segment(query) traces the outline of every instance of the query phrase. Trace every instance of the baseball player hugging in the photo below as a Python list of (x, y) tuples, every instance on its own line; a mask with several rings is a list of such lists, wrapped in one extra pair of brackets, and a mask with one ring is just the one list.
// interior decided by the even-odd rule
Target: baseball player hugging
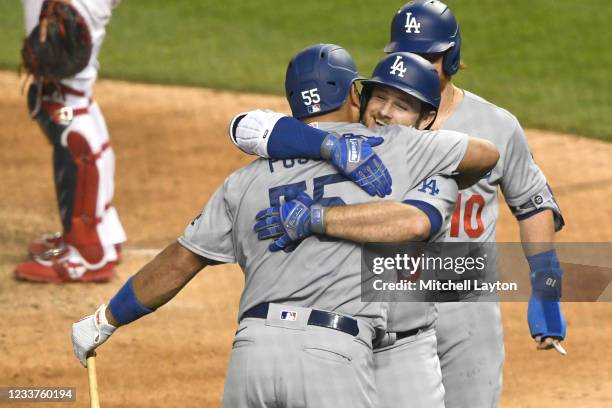
[[(381, 228), (395, 241), (428, 239), (437, 236), (450, 218), (458, 185), (449, 176), (455, 172), (478, 179), (494, 166), (499, 155), (493, 145), (453, 131), (429, 132), (398, 126), (369, 129), (357, 123), (360, 115), (359, 100), (354, 82), (360, 77), (349, 54), (341, 47), (323, 44), (302, 51), (289, 64), (286, 86), (304, 88), (303, 67), (316, 65), (321, 76), (312, 77), (317, 87), (336, 79), (329, 94), (319, 89), (317, 119), (310, 118), (301, 100), (293, 114), (305, 122), (320, 120), (318, 129), (275, 112), (255, 111), (237, 115), (230, 125), (231, 138), (243, 148), (277, 156), (280, 160), (260, 159), (230, 175), (211, 198), (202, 212), (186, 227), (184, 234), (126, 282), (109, 303), (73, 325), (72, 337), (75, 354), (84, 365), (87, 356), (108, 339), (119, 326), (130, 323), (170, 301), (200, 270), (212, 264), (237, 262), (245, 274), (245, 286), (240, 300), (237, 329), (226, 379), (222, 406), (374, 407), (378, 406), (373, 347), (387, 333), (387, 302), (361, 302), (361, 242), (380, 239)], [(437, 77), (431, 66), (421, 58), (399, 53), (416, 76), (432, 78), (433, 100), (415, 104), (414, 118), (424, 129), (433, 119), (439, 97)], [(435, 177), (440, 179), (441, 197), (431, 198), (413, 192), (424, 180)], [(394, 58), (385, 58), (380, 65), (386, 70)], [(422, 165), (415, 165), (419, 157), (432, 158)], [(286, 142), (292, 134), (295, 143)]]
[[(540, 349), (555, 348), (563, 353), (559, 341), (565, 338), (565, 323), (559, 303), (562, 274), (553, 244), (555, 232), (563, 227), (563, 217), (543, 174), (532, 158), (524, 133), (515, 117), (508, 112), (467, 91), (453, 85), (452, 78), (461, 68), (461, 38), (457, 22), (448, 6), (436, 0), (411, 1), (399, 9), (391, 23), (391, 38), (384, 50), (396, 59), (389, 65), (387, 75), (401, 77), (407, 72), (403, 57), (396, 56), (397, 52), (412, 52), (430, 61), (439, 76), (440, 100), (435, 119), (430, 125), (432, 129), (461, 131), (489, 140), (500, 149), (500, 160), (496, 166), (475, 184), (461, 183), (450, 225), (444, 232), (443, 241), (485, 244), (495, 241), (495, 226), (498, 215), (497, 186), (501, 188), (505, 199), (519, 222), (522, 241), (530, 268), (533, 291), (528, 308), (528, 321), (531, 334)], [(376, 353), (377, 384), (382, 406), (393, 406), (403, 401), (411, 406), (482, 407), (497, 406), (501, 389), (504, 354), (502, 326), (499, 305), (494, 297), (477, 304), (467, 298), (460, 302), (438, 303), (437, 342), (445, 393), (444, 401), (416, 398), (410, 385), (428, 377), (407, 368), (413, 361), (402, 350), (409, 348), (405, 333), (410, 333), (414, 305), (392, 304), (389, 316), (389, 332), (397, 339), (400, 332), (400, 342)], [(369, 126), (380, 126), (400, 123), (411, 124), (398, 108), (394, 113), (389, 95), (370, 94), (366, 86), (362, 95), (362, 121)], [(249, 138), (244, 141), (238, 140), (239, 146), (248, 152)], [(276, 149), (268, 143), (268, 155), (275, 158)], [(383, 109), (371, 110), (372, 102), (382, 104)], [(297, 140), (288, 138), (284, 143), (298, 145)], [(299, 157), (304, 153), (295, 149), (292, 153)], [(261, 154), (261, 149), (254, 149), (254, 153)], [(312, 90), (300, 90), (309, 95)], [(398, 384), (398, 378), (405, 380)]]
[[(290, 157), (305, 157), (318, 148), (316, 136), (305, 138), (304, 134), (317, 134), (312, 128), (368, 135), (372, 133), (387, 138), (394, 134), (426, 142), (432, 147), (450, 134), (445, 131), (419, 131), (430, 126), (435, 117), (440, 99), (440, 83), (434, 67), (424, 59), (413, 54), (397, 53), (381, 59), (370, 79), (364, 81), (361, 97), (353, 96), (360, 115), (351, 118), (354, 123), (359, 119), (371, 129), (357, 123), (339, 125), (329, 122), (328, 111), (339, 108), (329, 102), (339, 93), (335, 86), (348, 82), (342, 78), (355, 66), (342, 47), (330, 44), (321, 44), (302, 50), (289, 64), (286, 80), (286, 94), (294, 116), (311, 125), (296, 129), (283, 126), (284, 132), (269, 133), (265, 112), (257, 111), (247, 114), (236, 128), (233, 141), (244, 151), (280, 160)], [(270, 249), (289, 248), (309, 233), (289, 233), (282, 227), (284, 219), (291, 221), (291, 211), (307, 212), (310, 208), (313, 218), (312, 230), (332, 236), (362, 242), (401, 242), (409, 239), (397, 231), (409, 231), (419, 225), (426, 225), (424, 231), (410, 240), (438, 240), (446, 234), (455, 204), (457, 186), (452, 179), (440, 175), (420, 181), (408, 192), (400, 205), (390, 209), (388, 202), (380, 207), (385, 213), (377, 212), (376, 204), (357, 206), (339, 206), (338, 202), (328, 201), (323, 197), (302, 197), (299, 205), (274, 206), (260, 212), (255, 228), (261, 239), (277, 238)], [(387, 332), (374, 349), (375, 375), (379, 402), (381, 407), (407, 406), (444, 407), (444, 394), (436, 348), (435, 325), (437, 311), (434, 303), (411, 303), (404, 307), (391, 303), (390, 307)], [(480, 179), (482, 175), (474, 165), (492, 166), (498, 156), (492, 144), (472, 138), (465, 158), (472, 155), (473, 163), (464, 158), (457, 168), (461, 172), (471, 167), (476, 178), (462, 173), (457, 179), (461, 185), (468, 185)], [(384, 143), (376, 147), (395, 180), (406, 172), (417, 172), (444, 158), (436, 153), (427, 154), (416, 148), (406, 153), (414, 158), (385, 159), (384, 150), (391, 145)], [(320, 103), (314, 114), (308, 107), (314, 102), (303, 96), (316, 94)], [(366, 224), (372, 227), (349, 233), (348, 225), (357, 226)], [(425, 215), (421, 221), (415, 214)]]

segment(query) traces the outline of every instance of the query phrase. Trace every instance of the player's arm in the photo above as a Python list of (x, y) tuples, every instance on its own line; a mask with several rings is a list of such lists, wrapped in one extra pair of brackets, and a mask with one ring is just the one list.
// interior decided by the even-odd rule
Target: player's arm
[[(279, 113), (258, 110), (237, 115), (231, 122), (229, 132), (232, 142), (246, 153), (266, 158), (283, 159), (300, 157), (329, 160), (341, 173), (346, 175), (372, 195), (362, 184), (368, 185), (359, 176), (361, 163), (351, 165), (347, 160), (347, 151), (351, 150), (350, 140), (312, 127)], [(427, 134), (427, 138), (439, 138), (438, 143), (434, 143), (423, 154), (436, 159), (429, 166), (437, 166), (426, 172), (426, 177), (436, 173), (444, 173), (444, 168), (439, 166), (441, 156), (453, 156), (452, 160), (446, 159), (445, 163), (452, 165), (451, 171), (455, 171), (461, 188), (464, 188), (476, 182), (495, 166), (499, 157), (498, 149), (490, 142), (455, 132), (441, 131)], [(376, 172), (377, 168), (383, 168), (382, 174), (387, 170), (370, 147), (382, 142), (383, 138), (370, 138), (361, 142), (364, 150), (360, 158)], [(463, 151), (463, 143), (456, 143), (456, 139), (468, 140)], [(427, 145), (426, 141), (421, 141), (420, 149)], [(460, 150), (461, 156), (454, 160)], [(365, 160), (373, 161), (374, 166)], [(380, 183), (385, 184), (384, 178)]]
[[(321, 207), (318, 211), (325, 211), (324, 223), (317, 231), (321, 234), (340, 239), (358, 242), (387, 242), (420, 241), (426, 240), (430, 235), (432, 223), (428, 214), (416, 206), (396, 201), (384, 201), (378, 202), (332, 207)], [(433, 217), (437, 217), (434, 213)]]
[[(460, 188), (465, 188), (475, 183), (495, 167), (500, 157), (499, 152), (494, 144), (486, 140), (470, 136), (460, 132), (445, 130), (435, 130), (422, 133), (407, 145), (406, 157), (411, 162), (416, 160), (424, 177), (431, 177), (432, 174), (453, 175)], [(414, 157), (414, 151), (418, 152), (418, 156)]]
[(174, 243), (170, 245), (126, 282), (112, 298), (107, 306), (103, 304), (91, 315), (73, 324), (72, 331), (72, 338), (74, 353), (84, 366), (87, 355), (108, 339), (119, 326), (128, 324), (152, 312), (169, 301), (205, 266), (220, 263), (235, 262), (235, 254), (232, 236), (233, 217), (227, 199), (229, 188), (229, 179), (215, 192), (204, 210), (193, 221), (188, 224), (182, 236)]
[[(555, 226), (553, 211), (549, 209), (537, 213), (519, 222), (521, 240), (524, 252), (529, 264), (532, 287), (532, 293), (528, 305), (528, 322), (532, 336), (538, 345), (538, 349), (544, 349), (559, 348), (554, 344), (564, 339), (566, 335), (566, 325), (560, 302), (562, 291), (562, 272), (554, 244)], [(561, 348), (560, 352), (565, 353)]]
[(291, 193), (286, 196), (286, 203), (278, 207), (271, 207), (258, 213), (254, 229), (260, 239), (275, 239), (269, 250), (276, 251), (293, 247), (303, 239), (313, 234), (324, 235), (356, 242), (388, 242), (421, 241), (427, 240), (438, 233), (449, 218), (454, 208), (457, 194), (457, 185), (451, 177), (436, 176), (426, 180), (406, 194), (404, 202), (392, 201), (384, 201), (331, 207), (327, 207), (314, 203), (305, 192)]
[(495, 167), (499, 159), (499, 152), (493, 143), (486, 140), (474, 137), (468, 137), (468, 147), (463, 157), (456, 170), (458, 174), (454, 177), (460, 189), (464, 189), (469, 187), (477, 182)]
[(394, 201), (387, 201), (331, 207), (325, 207), (315, 204), (307, 193), (301, 192), (294, 196), (287, 194), (285, 203), (279, 207), (270, 207), (257, 214), (254, 229), (260, 240), (275, 239), (268, 248), (273, 252), (281, 250), (289, 251), (306, 238), (314, 234), (327, 236), (355, 242), (387, 242), (420, 241), (427, 240), (439, 216), (433, 212), (427, 212), (415, 205)]
[(545, 176), (533, 160), (524, 132), (516, 120), (514, 131), (507, 142), (501, 187), (508, 205), (519, 222), (521, 240), (524, 252), (529, 264), (532, 292), (528, 306), (528, 321), (531, 334), (538, 344), (538, 349), (549, 349), (566, 337), (566, 325), (560, 302), (562, 291), (562, 272), (554, 244), (554, 234), (564, 226), (564, 219), (552, 191), (546, 182)]
[(93, 315), (88, 316), (73, 324), (72, 335), (73, 346), (75, 354), (84, 366), (87, 355), (107, 340), (119, 326), (128, 324), (154, 311), (171, 300), (196, 274), (206, 266), (215, 262), (193, 253), (176, 242), (165, 249), (127, 281), (112, 298), (108, 304), (101, 305)]
[(152, 312), (168, 302), (201, 270), (208, 265), (217, 263), (192, 252), (176, 242), (171, 244), (135, 274), (124, 286), (110, 302), (106, 312), (106, 316), (110, 324), (117, 327), (128, 323), (141, 316), (132, 315), (131, 303), (137, 304), (139, 309), (145, 312)]
[(246, 153), (274, 159), (301, 158), (321, 159), (329, 161), (344, 175), (358, 185), (371, 196), (383, 197), (391, 193), (392, 180), (388, 171), (372, 147), (384, 142), (382, 138), (366, 137), (350, 135), (340, 135), (319, 130), (309, 126), (295, 119), (279, 113), (260, 110), (240, 114), (233, 118), (230, 124), (229, 131), (230, 137), (233, 143)]

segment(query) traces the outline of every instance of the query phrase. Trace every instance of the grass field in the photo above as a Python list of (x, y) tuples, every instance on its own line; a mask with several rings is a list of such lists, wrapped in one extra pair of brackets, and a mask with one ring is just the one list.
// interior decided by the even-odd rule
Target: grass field
[[(344, 0), (303, 2), (262, 0), (256, 2), (203, 0), (132, 0), (123, 2), (115, 12), (101, 56), (102, 76), (133, 81), (192, 85), (216, 88), (282, 94), (284, 73), (288, 59), (302, 47), (319, 42), (334, 42), (346, 46), (355, 57), (362, 72), (367, 75), (382, 54), (382, 49), (388, 37), (390, 19), (402, 1), (381, 2)], [(468, 68), (457, 77), (458, 84), (512, 111), (526, 126), (556, 130), (612, 140), (612, 53), (608, 52), (606, 38), (611, 38), (612, 5), (602, 0), (513, 0), (448, 0), (461, 24), (463, 40), (462, 57)], [(15, 0), (0, 0), (0, 12), (3, 40), (0, 44), (0, 67), (13, 70), (18, 64), (20, 41), (23, 29), (21, 4)]]

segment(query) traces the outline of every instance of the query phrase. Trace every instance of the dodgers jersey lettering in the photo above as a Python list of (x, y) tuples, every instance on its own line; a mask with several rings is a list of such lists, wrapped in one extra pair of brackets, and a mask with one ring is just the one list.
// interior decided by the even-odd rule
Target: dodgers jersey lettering
[[(351, 204), (375, 200), (335, 170), (328, 162), (303, 159), (275, 160), (258, 159), (248, 166), (233, 173), (215, 193), (201, 215), (188, 225), (178, 242), (195, 253), (213, 260), (239, 263), (245, 275), (245, 287), (240, 299), (239, 318), (247, 310), (263, 302), (275, 302), (323, 309), (362, 318), (380, 330), (386, 327), (386, 303), (361, 303), (361, 245), (352, 242), (331, 240), (325, 237), (310, 236), (291, 253), (272, 253), (268, 251), (269, 241), (259, 241), (253, 231), (254, 219), (257, 212), (271, 205), (277, 205), (289, 188), (307, 192), (325, 205)], [(370, 130), (359, 124), (323, 124), (319, 127), (343, 134), (349, 133), (385, 137), (385, 143), (375, 149), (394, 176), (395, 182), (391, 199), (402, 201), (408, 197), (408, 192), (418, 186), (422, 180), (438, 173), (446, 177), (454, 171), (463, 157), (467, 146), (467, 136), (455, 132), (441, 131), (420, 132), (412, 128), (393, 126)], [(418, 165), (422, 159), (426, 165)]]
[(468, 91), (464, 91), (464, 99), (443, 125), (444, 129), (459, 131), (490, 141), (495, 144), (501, 154), (497, 164), (488, 175), (471, 187), (460, 191), (457, 198), (457, 206), (453, 215), (451, 225), (446, 238), (447, 242), (463, 242), (467, 241), (488, 242), (495, 242), (496, 223), (499, 213), (497, 187), (499, 185), (508, 205), (515, 206), (523, 204), (546, 186), (546, 178), (533, 159), (525, 135), (517, 119), (507, 111), (492, 104)]

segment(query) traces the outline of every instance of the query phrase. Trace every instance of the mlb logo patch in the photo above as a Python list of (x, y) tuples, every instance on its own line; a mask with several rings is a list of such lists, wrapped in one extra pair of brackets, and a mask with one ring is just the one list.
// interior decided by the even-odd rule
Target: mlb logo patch
[(282, 311), (280, 316), (281, 320), (292, 321), (296, 321), (297, 319), (297, 312), (293, 311)]
[(314, 105), (307, 106), (308, 113), (311, 114), (316, 113), (321, 111), (321, 109), (320, 104), (312, 104)]

